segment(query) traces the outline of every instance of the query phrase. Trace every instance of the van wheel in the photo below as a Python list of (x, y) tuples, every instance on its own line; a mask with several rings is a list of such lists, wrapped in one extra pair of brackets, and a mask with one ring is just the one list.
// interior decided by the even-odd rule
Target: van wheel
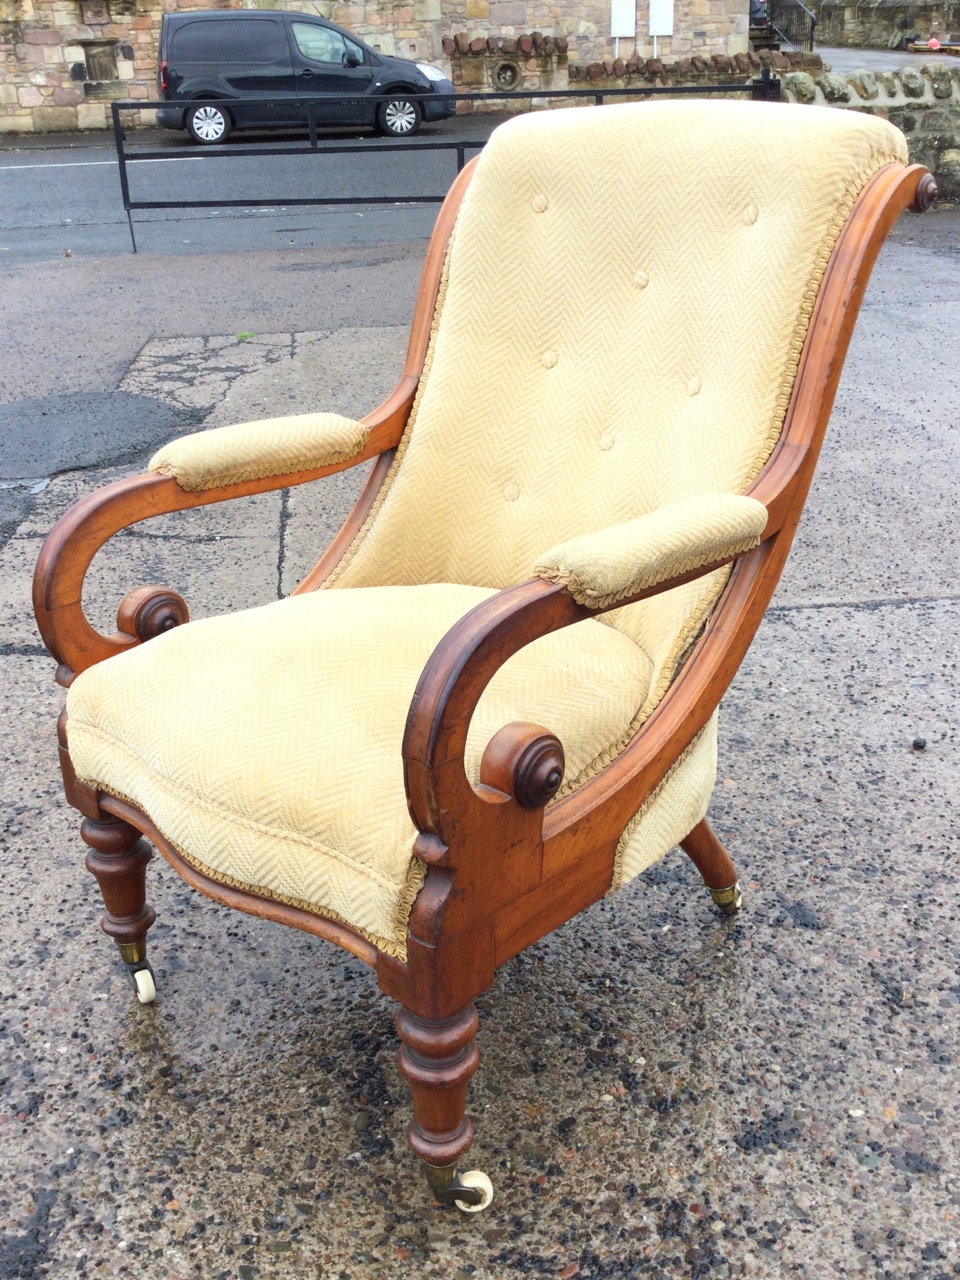
[(379, 106), (377, 112), (377, 127), (382, 134), (397, 137), (411, 136), (417, 132), (421, 122), (421, 110), (417, 103), (405, 97), (389, 98)]
[(216, 144), (225, 141), (231, 132), (232, 122), (227, 112), (212, 102), (205, 102), (193, 108), (187, 113), (186, 126), (189, 133), (195, 142), (202, 145)]

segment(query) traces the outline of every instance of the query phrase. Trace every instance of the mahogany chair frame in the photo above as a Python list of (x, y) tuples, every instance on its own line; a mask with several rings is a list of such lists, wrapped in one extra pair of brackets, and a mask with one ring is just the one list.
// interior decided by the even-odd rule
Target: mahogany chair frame
[[(831, 254), (810, 322), (780, 439), (748, 493), (768, 508), (762, 544), (736, 559), (727, 584), (688, 660), (663, 699), (620, 756), (575, 792), (546, 809), (562, 777), (562, 747), (547, 729), (512, 723), (496, 734), (483, 755), (480, 786), (468, 783), (463, 762), (468, 726), (483, 689), (506, 659), (536, 638), (602, 612), (577, 605), (566, 588), (534, 578), (493, 595), (454, 625), (428, 660), (411, 703), (402, 750), (410, 812), (419, 833), (413, 849), (428, 870), (409, 919), (406, 961), (390, 957), (341, 922), (214, 882), (188, 864), (138, 807), (81, 783), (73, 772), (61, 716), (61, 760), (67, 799), (84, 816), (81, 832), (106, 904), (101, 928), (117, 942), (132, 973), (146, 969), (146, 934), (155, 917), (145, 898), (145, 870), (151, 855), (144, 834), (190, 884), (220, 903), (324, 937), (374, 967), (380, 988), (399, 1002), (400, 1069), (412, 1089), (414, 1115), (407, 1136), (439, 1201), (475, 1209), (485, 1197), (455, 1172), (475, 1133), (465, 1113), (467, 1085), (477, 1066), (475, 997), (490, 986), (497, 967), (604, 895), (611, 885), (616, 845), (626, 824), (715, 712), (759, 625), (785, 562), (812, 477), (858, 310), (880, 245), (903, 209), (925, 210), (936, 196), (935, 182), (924, 167), (892, 164), (878, 170), (862, 191)], [(394, 392), (363, 421), (371, 430), (363, 452), (341, 464), (189, 493), (171, 477), (151, 473), (119, 480), (74, 505), (48, 536), (35, 573), (34, 600), (39, 628), (65, 687), (86, 668), (188, 620), (187, 607), (175, 591), (150, 585), (131, 592), (119, 606), (117, 634), (99, 635), (83, 615), (81, 587), (94, 554), (114, 533), (152, 516), (307, 483), (370, 459), (377, 459), (359, 499), (330, 547), (296, 590), (314, 590), (327, 578), (360, 528), (384, 481), (408, 420), (424, 364), (447, 245), (474, 163), (460, 174), (441, 210), (423, 270), (405, 365)], [(727, 853), (704, 819), (682, 842), (721, 909), (731, 914), (740, 905), (735, 871)], [(719, 567), (714, 563), (639, 593), (616, 607), (665, 591)]]

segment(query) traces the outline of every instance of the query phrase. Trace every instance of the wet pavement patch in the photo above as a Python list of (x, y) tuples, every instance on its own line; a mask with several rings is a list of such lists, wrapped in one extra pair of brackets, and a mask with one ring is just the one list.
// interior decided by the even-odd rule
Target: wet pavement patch
[(32, 496), (27, 487), (13, 486), (7, 488), (0, 488), (0, 545), (12, 536), (29, 513), (32, 503)]
[(0, 1235), (0, 1277), (12, 1277), (33, 1278), (48, 1274), (45, 1264), (48, 1260), (51, 1234), (50, 1214), (57, 1200), (57, 1192), (41, 1190), (36, 1195), (33, 1211), (24, 1222), (24, 1232)]
[(782, 913), (776, 923), (783, 923), (789, 918), (795, 927), (818, 931), (824, 928), (824, 924), (816, 912), (806, 904), (798, 901), (792, 903), (779, 894)]
[[(0, 480), (45, 477), (59, 472), (142, 460), (168, 440), (196, 426), (204, 417), (201, 412), (168, 404), (149, 396), (114, 391), (88, 392), (18, 400), (0, 406)], [(3, 498), (7, 501), (20, 491), (5, 489)]]
[(746, 1121), (733, 1141), (745, 1152), (787, 1147), (799, 1137), (802, 1131), (800, 1126), (793, 1122), (791, 1117), (785, 1113), (779, 1115), (765, 1113), (758, 1121)]

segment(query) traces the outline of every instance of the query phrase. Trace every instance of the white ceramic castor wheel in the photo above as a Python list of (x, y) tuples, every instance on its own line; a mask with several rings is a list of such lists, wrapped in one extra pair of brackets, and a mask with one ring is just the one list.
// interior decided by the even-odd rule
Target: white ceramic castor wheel
[(458, 1175), (459, 1183), (463, 1186), (473, 1188), (482, 1193), (482, 1200), (476, 1204), (469, 1204), (457, 1199), (454, 1202), (459, 1210), (468, 1213), (477, 1213), (485, 1209), (493, 1202), (493, 1186), (489, 1177), (480, 1170), (472, 1170)]
[(154, 975), (150, 968), (141, 968), (132, 973), (132, 977), (138, 1001), (142, 1005), (152, 1003), (156, 998), (156, 987)]

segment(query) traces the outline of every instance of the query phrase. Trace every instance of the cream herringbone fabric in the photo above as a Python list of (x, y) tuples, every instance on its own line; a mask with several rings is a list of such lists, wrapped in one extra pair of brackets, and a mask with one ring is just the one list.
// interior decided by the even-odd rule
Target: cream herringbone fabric
[[(701, 494), (744, 491), (777, 440), (820, 278), (843, 221), (867, 179), (883, 164), (906, 159), (904, 136), (887, 122), (853, 113), (783, 104), (686, 101), (549, 112), (517, 118), (498, 128), (484, 150), (460, 211), (450, 252), (447, 287), (427, 381), (387, 498), (359, 537), (334, 582), (344, 585), (454, 581), (499, 587), (524, 579), (536, 557), (562, 541), (646, 514), (668, 503)], [(642, 605), (619, 623), (634, 633), (659, 606)]]
[(360, 422), (334, 414), (309, 413), (228, 426), (195, 433), (175, 440), (160, 449), (150, 460), (149, 470), (175, 477), (179, 486), (186, 491), (205, 490), (262, 478), (306, 471), (345, 461), (359, 453), (368, 439), (369, 429)]
[(767, 508), (754, 498), (729, 494), (715, 494), (681, 500), (633, 520), (565, 542), (546, 553), (534, 567), (534, 573), (545, 580), (566, 586), (578, 603), (593, 608), (609, 606), (668, 579), (710, 563), (733, 557), (757, 546), (767, 521)]
[[(68, 699), (69, 750), (79, 777), (139, 805), (185, 857), (209, 875), (344, 920), (391, 954), (404, 955), (406, 919), (423, 870), (411, 853), (415, 832), (406, 807), (401, 751), (404, 724), (417, 679), (436, 644), (457, 619), (493, 592), (470, 586), (435, 585), (309, 593), (243, 613), (191, 623), (87, 670), (72, 684)], [(629, 638), (590, 620), (534, 642), (507, 663), (485, 692), (470, 728), (467, 773), (476, 783), (483, 749), (495, 732), (514, 719), (542, 723), (558, 734), (565, 746), (568, 779), (575, 779), (626, 732), (654, 676), (649, 660)]]
[[(904, 137), (886, 122), (852, 113), (781, 104), (688, 101), (545, 113), (518, 118), (499, 128), (483, 152), (460, 213), (450, 254), (447, 289), (426, 386), (386, 496), (348, 554), (334, 585), (453, 580), (501, 587), (524, 579), (538, 556), (561, 541), (642, 516), (676, 500), (716, 492), (742, 493), (778, 437), (820, 277), (844, 219), (867, 179), (883, 164), (906, 159)], [(726, 577), (718, 574), (712, 595), (698, 582), (608, 617), (649, 653), (667, 687), (678, 655), (677, 636), (695, 633)]]
[[(671, 503), (717, 493), (742, 494), (768, 457), (779, 435), (820, 281), (842, 225), (868, 179), (883, 165), (907, 160), (903, 134), (885, 122), (853, 113), (795, 105), (688, 101), (526, 115), (498, 128), (482, 154), (456, 223), (427, 373), (387, 487), (328, 585), (339, 586), (456, 581), (501, 588), (528, 577), (531, 565), (558, 543), (648, 515)], [(605, 616), (603, 621), (634, 639), (652, 661), (656, 678), (630, 729), (634, 732), (665, 692), (726, 582), (727, 570)]]
[(706, 815), (716, 776), (717, 748), (717, 716), (716, 712), (701, 732), (663, 779), (625, 829), (617, 846), (611, 889), (615, 890), (645, 870), (681, 841)]

